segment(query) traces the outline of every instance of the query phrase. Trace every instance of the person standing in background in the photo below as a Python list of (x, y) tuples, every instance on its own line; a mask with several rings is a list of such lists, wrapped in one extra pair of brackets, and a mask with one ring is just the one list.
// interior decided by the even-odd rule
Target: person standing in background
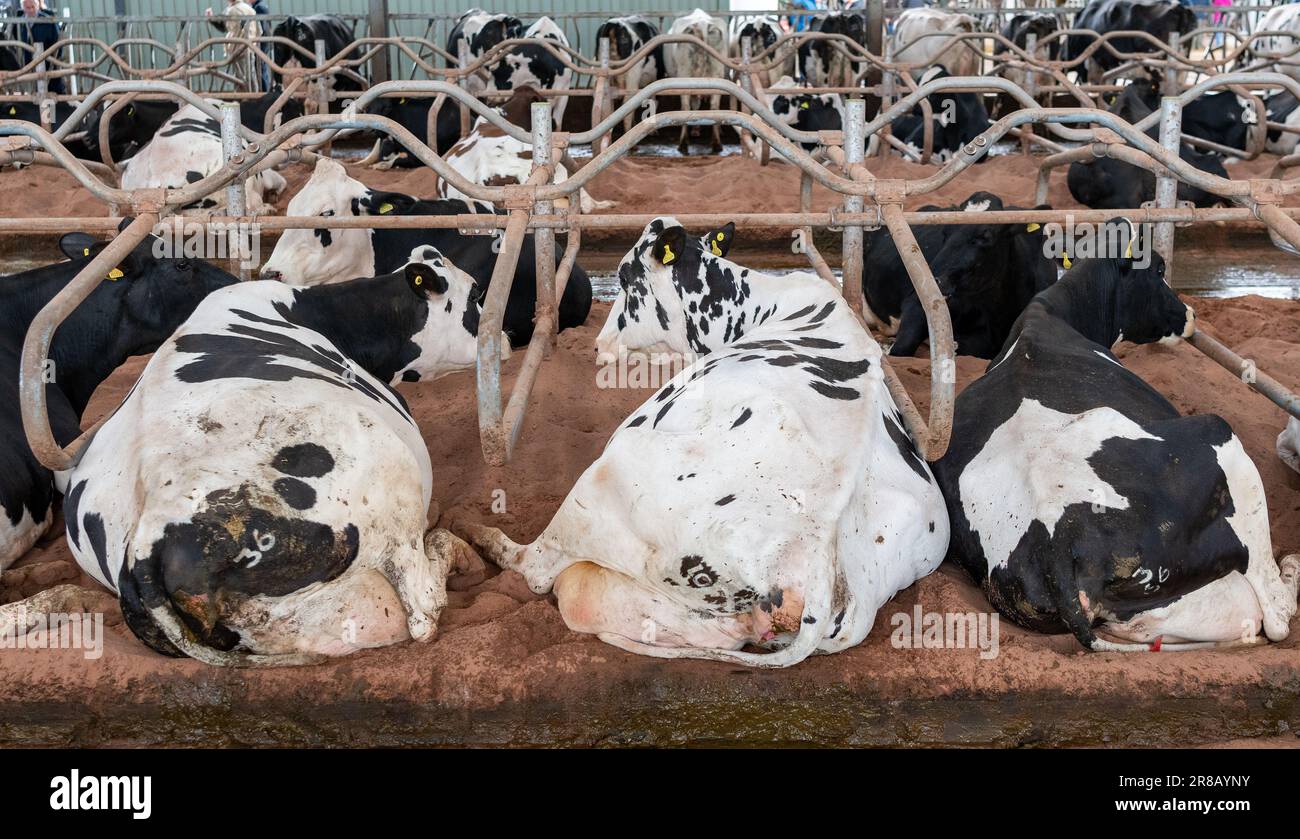
[[(44, 7), (43, 0), (21, 0), (22, 15), (26, 20), (18, 25), (17, 39), (42, 51), (58, 43), (61, 39), (61, 28), (53, 11)], [(65, 83), (62, 77), (49, 78), (47, 90), (53, 94), (63, 94), (65, 90)], [(62, 60), (64, 50), (61, 46), (49, 56), (50, 59)], [(54, 68), (47, 62), (47, 69)], [(30, 60), (27, 55), (25, 59)]]
[[(256, 13), (253, 7), (243, 0), (229, 0), (223, 13), (216, 15), (210, 6), (204, 10), (210, 26), (230, 38), (253, 39), (262, 34), (258, 22), (252, 18)], [(254, 57), (243, 44), (227, 43), (224, 48), (229, 61), (227, 65), (229, 71), (237, 78), (247, 83), (249, 90), (258, 90), (257, 75), (248, 62)]]

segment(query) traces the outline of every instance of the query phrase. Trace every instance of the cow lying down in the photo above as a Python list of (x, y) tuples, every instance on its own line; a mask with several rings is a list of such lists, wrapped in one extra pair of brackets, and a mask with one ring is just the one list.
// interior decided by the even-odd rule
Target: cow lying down
[[(164, 123), (149, 143), (127, 161), (121, 175), (121, 187), (127, 190), (153, 188), (180, 189), (220, 170), (224, 164), (220, 124), (193, 105), (185, 105)], [(284, 177), (272, 169), (267, 169), (246, 178), (247, 212), (260, 215), (273, 213), (274, 209), (267, 201), (268, 197), (280, 192), (287, 186)], [(226, 192), (222, 189), (184, 209), (216, 209), (224, 206)]]
[[(707, 250), (671, 217), (652, 221), (618, 268), (622, 288), (597, 342), (602, 357), (622, 350), (702, 356), (657, 392), (615, 431), (601, 456), (580, 478), (545, 531), (530, 545), (518, 545), (494, 528), (460, 523), (452, 526), (495, 562), (522, 574), (535, 592), (554, 590), (566, 624), (623, 649), (652, 656), (702, 658), (771, 667), (791, 665), (816, 652), (835, 652), (863, 641), (882, 603), (937, 567), (946, 549), (949, 528), (938, 488), (904, 429), (882, 377), (880, 350), (835, 289), (811, 273), (769, 276), (710, 253), (719, 243), (715, 234)], [(768, 648), (768, 654), (741, 651), (747, 644)]]
[[(1091, 650), (1185, 649), (1210, 643), (1255, 640), (1260, 629), (1271, 640), (1285, 639), (1296, 605), (1300, 557), (1273, 558), (1264, 488), (1258, 470), (1225, 420), (1213, 415), (1182, 416), (1163, 396), (1119, 363), (1109, 349), (1120, 338), (1139, 343), (1175, 341), (1193, 334), (1193, 313), (1164, 282), (1164, 261), (1151, 251), (1148, 268), (1131, 258), (1078, 260), (1056, 284), (1035, 297), (986, 373), (958, 396), (950, 451), (934, 466), (950, 510), (953, 556), (980, 582), (995, 608), (1018, 624), (1044, 632), (1068, 631)], [(1125, 221), (1107, 226), (1129, 239), (1131, 230)]]
[(475, 364), (478, 309), (472, 280), (430, 248), (423, 248), (396, 274), (304, 289), (266, 281), (238, 284), (210, 295), (152, 358), (126, 401), (96, 434), (71, 472), (64, 475), (68, 543), (81, 569), (118, 594), (127, 625), (154, 650), (222, 665), (276, 665), (305, 663), (408, 639), (429, 640), (445, 602), (445, 578), (478, 559), (446, 531), (426, 532), (432, 480), (428, 451), (402, 397), (389, 386), (412, 377), (432, 378)]

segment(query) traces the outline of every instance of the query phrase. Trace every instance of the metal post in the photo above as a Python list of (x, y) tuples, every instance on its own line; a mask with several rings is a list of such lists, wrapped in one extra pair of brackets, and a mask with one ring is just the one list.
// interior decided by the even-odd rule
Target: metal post
[[(459, 69), (463, 70), (471, 64), (471, 58), (467, 41), (463, 37), (458, 43), (458, 57)], [(470, 132), (470, 110), (462, 101), (459, 105), (460, 113), (460, 137), (467, 137)], [(458, 85), (468, 93), (472, 93), (470, 88), (468, 75), (460, 75), (458, 79)]]
[[(227, 165), (237, 164), (243, 160), (243, 143), (240, 131), (241, 124), (239, 103), (235, 102), (222, 102), (221, 107), (221, 134), (223, 157)], [(227, 214), (233, 217), (242, 217), (247, 215), (246, 193), (246, 179), (242, 176), (234, 179), (226, 188)], [(249, 250), (241, 232), (243, 226), (227, 231), (227, 253), (237, 255), (238, 261), (242, 263), (246, 261), (245, 256)], [(239, 272), (242, 282), (251, 279), (250, 268), (240, 267)]]
[[(741, 88), (752, 95), (754, 92), (750, 68), (752, 57), (752, 40), (749, 36), (741, 39), (741, 62), (742, 68), (738, 75)], [(738, 134), (742, 150), (748, 151), (752, 154), (754, 150), (748, 140), (748, 133), (742, 128), (738, 128)], [(742, 113), (746, 110), (742, 107)]]
[[(318, 74), (316, 78), (318, 102), (318, 113), (325, 114), (329, 113), (330, 91), (332, 84), (332, 75), (322, 76)], [(318, 71), (327, 61), (325, 40), (316, 38), (314, 46), (316, 67)]]
[[(1165, 96), (1161, 102), (1160, 141), (1163, 148), (1176, 158), (1180, 149), (1182, 104), (1176, 96)], [(1174, 226), (1173, 222), (1160, 222), (1155, 225), (1155, 247), (1166, 263), (1166, 276), (1172, 271), (1173, 261)], [(1178, 180), (1167, 172), (1156, 177), (1155, 206), (1162, 209), (1168, 209), (1176, 207)]]
[[(882, 94), (879, 113), (883, 113), (892, 106), (895, 94), (895, 72), (891, 70), (883, 70), (881, 83), (882, 89)], [(878, 156), (883, 157), (888, 155), (889, 144), (885, 140), (886, 136), (892, 132), (892, 124), (886, 124), (879, 129)], [(886, 65), (892, 63), (892, 45), (887, 42), (884, 48), (884, 61)]]
[[(79, 76), (75, 73), (69, 77), (69, 91), (71, 95), (75, 97), (79, 95)], [(77, 63), (77, 44), (69, 44), (69, 62), (74, 65)], [(62, 10), (62, 15), (65, 20), (65, 28), (67, 25), (66, 21), (71, 18), (71, 9), (65, 6)]]
[[(388, 23), (389, 13), (388, 0), (369, 0), (368, 33), (371, 38), (386, 38), (389, 34)], [(388, 81), (391, 77), (389, 47), (385, 46), (372, 57), (370, 66), (371, 74), (371, 83), (376, 84)]]
[(1168, 38), (1168, 42), (1171, 53), (1166, 60), (1163, 96), (1176, 96), (1179, 92), (1178, 76), (1179, 70), (1173, 59), (1174, 55), (1181, 55), (1180, 41), (1181, 35), (1177, 32), (1170, 32)]
[[(1028, 95), (1036, 100), (1037, 75), (1034, 67), (1028, 67), (1025, 74), (1024, 83), (1024, 89)], [(1034, 126), (1026, 125), (1021, 130), (1021, 146), (1023, 154), (1028, 155), (1032, 152), (1032, 145), (1028, 135), (1034, 132)], [(1037, 37), (1034, 33), (1026, 33), (1026, 52), (1032, 57), (1036, 57)]]
[[(555, 298), (555, 231), (549, 229), (538, 229), (534, 232), (537, 307), (535, 317), (537, 324), (548, 324), (550, 331), (547, 341), (547, 353), (556, 344), (557, 302)], [(552, 133), (552, 114), (549, 99), (531, 104), (531, 125), (534, 171), (552, 164), (551, 137)], [(549, 215), (552, 211), (552, 202), (548, 200), (537, 200), (534, 205), (534, 215)], [(579, 195), (575, 193), (569, 200), (579, 202)]]
[(53, 122), (53, 102), (47, 108), (48, 90), (48, 81), (44, 74), (46, 71), (47, 65), (45, 60), (41, 60), (37, 65), (36, 69), (38, 74), (35, 91), (35, 103), (38, 108), (39, 119), (42, 126), (46, 131), (51, 131)]
[[(598, 56), (601, 75), (597, 76), (594, 85), (594, 92), (592, 100), (592, 112), (591, 123), (592, 129), (609, 114), (606, 108), (608, 101), (608, 89), (610, 82), (608, 74), (610, 68), (609, 47), (609, 38), (603, 38), (598, 44)], [(611, 131), (598, 139), (595, 149), (596, 153), (603, 153), (608, 146)]]
[[(842, 236), (842, 273), (843, 295), (853, 310), (861, 314), (863, 306), (862, 282), (864, 233), (861, 226), (844, 224)], [(863, 163), (865, 148), (865, 100), (855, 98), (846, 101), (847, 117), (844, 132), (844, 144), (846, 176), (851, 177), (852, 166)], [(862, 213), (864, 205), (863, 196), (846, 196), (844, 202), (845, 213)]]

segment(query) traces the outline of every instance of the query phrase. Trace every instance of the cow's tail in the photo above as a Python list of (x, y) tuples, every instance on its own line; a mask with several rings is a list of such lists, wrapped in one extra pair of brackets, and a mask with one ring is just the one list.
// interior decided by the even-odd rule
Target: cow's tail
[(835, 571), (828, 562), (826, 568), (809, 581), (804, 593), (805, 605), (799, 631), (794, 641), (784, 648), (772, 653), (749, 653), (731, 650), (658, 646), (637, 642), (623, 636), (610, 633), (599, 633), (600, 640), (627, 651), (647, 656), (663, 658), (695, 658), (763, 668), (783, 668), (798, 663), (814, 653), (825, 636), (826, 628), (832, 621), (832, 585)]
[(186, 550), (176, 539), (167, 538), (161, 548), (144, 557), (138, 557), (134, 563), (124, 563), (118, 578), (119, 598), (125, 621), (135, 635), (148, 646), (157, 651), (170, 656), (188, 656), (210, 665), (230, 667), (288, 666), (321, 663), (326, 656), (307, 654), (254, 654), (223, 647), (230, 646), (208, 633), (205, 639), (196, 628), (199, 623), (196, 619), (183, 613), (165, 587), (162, 570), (168, 551)]

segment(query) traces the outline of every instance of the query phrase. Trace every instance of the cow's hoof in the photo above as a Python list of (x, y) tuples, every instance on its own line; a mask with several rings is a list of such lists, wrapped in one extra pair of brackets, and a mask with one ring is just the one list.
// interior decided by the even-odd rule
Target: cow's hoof
[(1279, 563), (1281, 578), (1286, 585), (1296, 587), (1300, 578), (1300, 554), (1290, 554), (1282, 559)]

